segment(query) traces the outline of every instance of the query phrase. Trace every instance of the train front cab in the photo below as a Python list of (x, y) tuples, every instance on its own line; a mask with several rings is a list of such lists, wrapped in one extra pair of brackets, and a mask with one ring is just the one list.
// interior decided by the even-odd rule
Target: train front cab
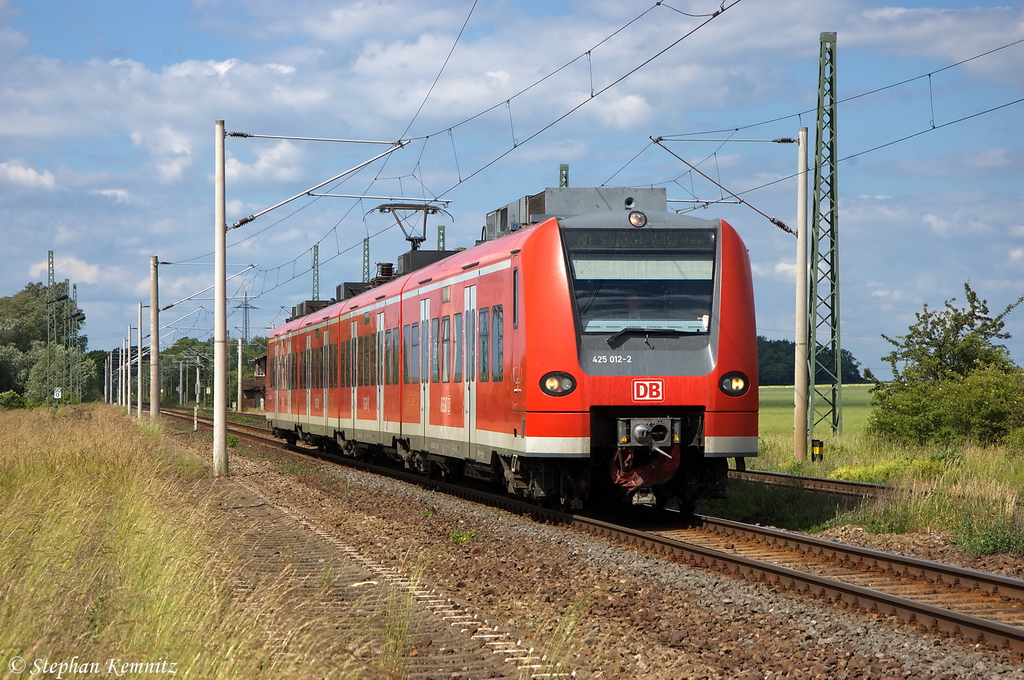
[[(523, 307), (527, 321), (522, 345), (532, 349), (523, 366), (526, 440), (540, 486), (575, 507), (586, 497), (611, 491), (637, 505), (660, 505), (675, 498), (681, 508), (691, 507), (696, 498), (724, 494), (728, 458), (743, 458), (757, 455), (756, 339), (751, 278), (746, 248), (729, 224), (664, 214), (647, 215), (642, 229), (628, 224), (624, 213), (589, 214), (540, 225), (522, 247)], [(578, 451), (586, 450), (588, 469), (583, 472), (571, 453), (573, 438)], [(553, 488), (550, 467), (560, 468)]]

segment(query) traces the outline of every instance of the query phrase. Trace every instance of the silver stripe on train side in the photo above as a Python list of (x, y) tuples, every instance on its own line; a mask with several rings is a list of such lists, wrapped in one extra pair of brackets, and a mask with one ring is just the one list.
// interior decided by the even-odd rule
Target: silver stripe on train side
[(402, 292), (400, 298), (395, 296), (382, 300), (373, 302), (353, 310), (347, 310), (337, 317), (322, 318), (315, 323), (295, 329), (274, 338), (277, 341), (294, 338), (296, 335), (313, 330), (322, 329), (330, 323), (349, 320), (368, 312), (372, 312), (402, 301), (418, 298), (426, 294), (452, 284), (465, 282), (489, 274), (511, 268), (511, 260), (505, 260), (500, 262), (421, 286)]
[(418, 298), (423, 295), (447, 286), (472, 280), (481, 277), (481, 276), (512, 268), (511, 259), (498, 262), (497, 263), (469, 271), (420, 286), (403, 292), (401, 297), (402, 301)]
[(736, 456), (745, 457), (756, 456), (758, 452), (758, 437), (734, 437), (706, 436), (704, 440), (706, 457), (732, 457)]

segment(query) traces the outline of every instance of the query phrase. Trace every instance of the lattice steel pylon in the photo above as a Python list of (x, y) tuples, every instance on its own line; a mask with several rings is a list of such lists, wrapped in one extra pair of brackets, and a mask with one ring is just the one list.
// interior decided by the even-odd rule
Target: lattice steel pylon
[(312, 300), (319, 300), (319, 268), (318, 245), (314, 243), (312, 253)]
[(366, 283), (370, 281), (370, 240), (367, 236), (363, 241), (362, 277), (362, 281)]
[(820, 33), (820, 54), (811, 239), (811, 263), (809, 325), (809, 428), (812, 438), (815, 425), (827, 422), (835, 434), (842, 434), (842, 389), (840, 327), (839, 251), (837, 141), (836, 54), (836, 32)]
[(55, 286), (53, 251), (48, 251), (48, 270), (46, 295), (47, 336), (46, 355), (46, 402), (54, 398), (54, 390), (59, 381), (57, 364), (56, 347), (60, 332), (58, 309), (56, 305), (58, 301), (59, 294)]
[(68, 339), (69, 353), (68, 357), (69, 367), (69, 385), (71, 392), (69, 396), (72, 403), (81, 403), (82, 389), (82, 356), (78, 331), (79, 327), (77, 297), (77, 284), (72, 284), (72, 315), (69, 320), (69, 334)]

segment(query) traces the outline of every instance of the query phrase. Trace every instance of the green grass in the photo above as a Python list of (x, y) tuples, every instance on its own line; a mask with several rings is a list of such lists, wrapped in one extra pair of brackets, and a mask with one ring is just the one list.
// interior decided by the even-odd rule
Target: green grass
[(967, 443), (944, 447), (895, 445), (865, 435), (871, 408), (870, 385), (843, 386), (843, 435), (834, 435), (826, 424), (817, 427), (813, 437), (823, 441), (824, 461), (794, 461), (792, 387), (760, 387), (759, 457), (747, 460), (747, 467), (753, 469), (893, 485), (908, 491), (855, 510), (838, 506), (835, 500), (818, 494), (730, 483), (730, 500), (702, 504), (701, 511), (744, 521), (754, 521), (792, 529), (806, 530), (847, 523), (859, 524), (874, 532), (899, 532), (937, 530), (953, 532), (954, 540), (969, 552), (1024, 552), (1024, 517), (1017, 505), (1024, 497), (1024, 458), (1005, 447), (981, 447)]

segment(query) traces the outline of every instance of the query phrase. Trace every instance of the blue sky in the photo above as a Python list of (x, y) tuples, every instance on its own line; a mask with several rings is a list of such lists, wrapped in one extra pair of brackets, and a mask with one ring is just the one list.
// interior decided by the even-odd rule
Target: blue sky
[[(444, 223), (448, 248), (472, 245), (488, 211), (557, 183), (559, 163), (569, 163), (572, 186), (667, 186), (670, 198), (715, 200), (721, 191), (651, 142), (649, 137), (726, 130), (713, 138), (763, 139), (793, 137), (801, 124), (813, 130), (820, 32), (837, 32), (837, 94), (843, 99), (905, 81), (910, 82), (841, 103), (838, 118), (839, 180), (842, 339), (862, 365), (884, 375), (885, 335), (903, 334), (921, 309), (962, 295), (967, 279), (996, 312), (1024, 292), (1023, 102), (979, 114), (1024, 98), (1024, 41), (1024, 4), (784, 0), (742, 0), (611, 88), (603, 89), (695, 29), (722, 5), (708, 0), (536, 2), (469, 0), (103, 2), (0, 0), (0, 295), (12, 295), (30, 281), (46, 281), (46, 251), (55, 252), (56, 279), (76, 282), (92, 350), (114, 348), (148, 296), (148, 256), (175, 263), (161, 268), (161, 304), (174, 302), (211, 285), (213, 232), (213, 121), (224, 118), (228, 130), (260, 134), (380, 140), (413, 139), (410, 145), (332, 188), (333, 193), (446, 197), (452, 217), (429, 221), (428, 248)], [(371, 234), (371, 262), (395, 261), (406, 245), (391, 217), (371, 212), (379, 201), (322, 199), (298, 201), (228, 234), (230, 265), (258, 265), (230, 282), (229, 295), (251, 297), (250, 332), (261, 335), (311, 292), (310, 249), (319, 243), (322, 297), (338, 283), (361, 278), (361, 239)], [(379, 153), (381, 147), (272, 140), (227, 140), (229, 223), (295, 195)], [(796, 147), (755, 143), (679, 142), (672, 149), (739, 193), (753, 206), (793, 226), (796, 221), (796, 180), (786, 178), (796, 170)], [(795, 241), (748, 207), (714, 203), (694, 215), (727, 218), (745, 237), (755, 272), (759, 333), (792, 340)], [(212, 300), (185, 301), (164, 313), (163, 338), (166, 345), (183, 335), (207, 337), (212, 330)], [(1024, 308), (1009, 316), (1011, 354), (1024, 364)], [(229, 302), (231, 332), (242, 326), (241, 299)], [(565, 69), (522, 94), (516, 94), (571, 61)], [(869, 153), (863, 151), (928, 130), (918, 136)], [(581, 103), (582, 107), (548, 129), (539, 131)]]

